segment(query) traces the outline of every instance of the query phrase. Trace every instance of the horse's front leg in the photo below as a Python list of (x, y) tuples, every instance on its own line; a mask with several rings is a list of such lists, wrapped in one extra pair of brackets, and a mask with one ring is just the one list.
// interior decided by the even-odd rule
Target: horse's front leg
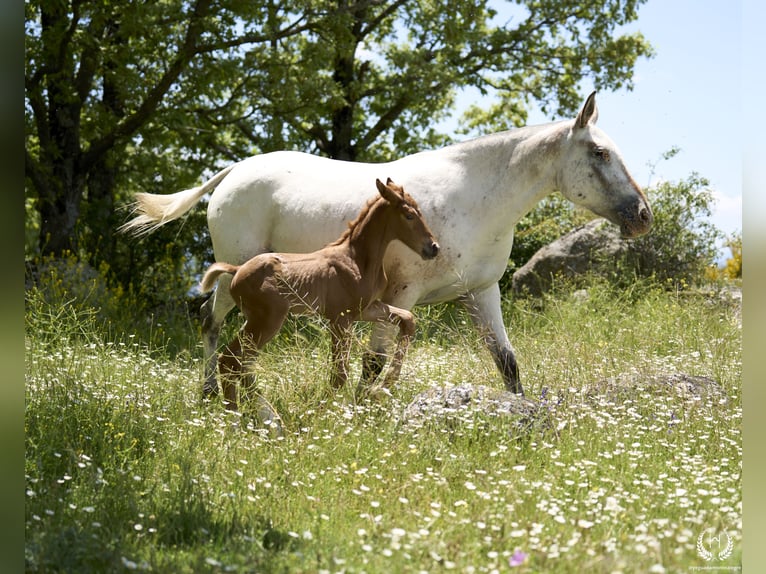
[[(363, 354), (362, 361), (362, 374), (358, 386), (361, 389), (365, 387), (371, 388), (385, 367), (393, 342), (396, 337), (398, 329), (395, 321), (384, 320), (374, 323), (370, 339), (370, 349)], [(404, 290), (399, 288), (394, 284), (389, 284), (381, 300), (386, 302), (389, 306), (402, 310), (411, 309), (417, 302), (419, 292), (412, 288)], [(401, 346), (396, 349), (402, 355)], [(400, 341), (399, 345), (404, 344)]]
[[(399, 335), (391, 366), (387, 375), (381, 386), (384, 389), (390, 387), (399, 377), (403, 361), (408, 349), (411, 340), (415, 333), (415, 322), (414, 315), (408, 311), (382, 302), (376, 301), (366, 308), (362, 315), (362, 320), (378, 323), (388, 324), (399, 329)], [(369, 390), (369, 385), (365, 385), (363, 378), (358, 387), (357, 392), (361, 393)]]
[(503, 320), (501, 306), (501, 296), (498, 282), (481, 291), (467, 293), (460, 300), (467, 309), (474, 324), (483, 338), (503, 376), (506, 389), (523, 396), (524, 392), (519, 378), (518, 369), (514, 351), (508, 338)]

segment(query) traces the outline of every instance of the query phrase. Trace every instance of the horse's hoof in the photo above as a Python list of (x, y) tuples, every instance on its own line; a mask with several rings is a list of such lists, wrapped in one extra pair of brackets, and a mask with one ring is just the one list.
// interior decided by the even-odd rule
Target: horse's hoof
[(371, 401), (376, 402), (382, 402), (392, 397), (392, 392), (386, 387), (380, 385), (369, 389), (366, 394), (367, 398)]
[(202, 391), (202, 395), (203, 399), (209, 399), (217, 397), (219, 394), (219, 389), (218, 384), (214, 382), (213, 383), (207, 382), (203, 386)]

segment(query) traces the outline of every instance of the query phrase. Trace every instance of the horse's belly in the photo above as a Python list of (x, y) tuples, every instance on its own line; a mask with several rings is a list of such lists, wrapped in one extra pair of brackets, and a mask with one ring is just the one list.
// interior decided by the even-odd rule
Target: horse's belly
[(435, 260), (424, 261), (401, 245), (392, 245), (386, 256), (385, 265), (389, 286), (387, 297), (393, 305), (398, 301), (410, 301), (416, 304), (432, 304), (453, 300), (473, 291), (481, 291), (498, 281), (507, 267), (506, 248), (480, 249), (476, 246), (463, 244), (458, 252), (458, 245), (442, 244), (442, 250)]

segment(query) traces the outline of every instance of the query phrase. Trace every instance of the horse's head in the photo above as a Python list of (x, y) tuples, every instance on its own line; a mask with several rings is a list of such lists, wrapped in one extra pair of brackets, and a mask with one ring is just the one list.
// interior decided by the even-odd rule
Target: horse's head
[(424, 220), (417, 203), (412, 196), (405, 192), (403, 188), (388, 178), (385, 184), (376, 178), (376, 185), (381, 196), (391, 205), (393, 216), (388, 224), (393, 226), (395, 237), (417, 253), (424, 259), (432, 259), (437, 256), (440, 248), (433, 234)]
[(648, 233), (653, 221), (653, 215), (646, 197), (628, 171), (616, 146), (604, 132), (595, 126), (598, 115), (595, 99), (595, 92), (593, 92), (572, 124), (564, 145), (561, 164), (557, 179), (559, 189), (564, 196), (575, 204), (580, 205), (618, 225), (624, 237), (635, 237)]

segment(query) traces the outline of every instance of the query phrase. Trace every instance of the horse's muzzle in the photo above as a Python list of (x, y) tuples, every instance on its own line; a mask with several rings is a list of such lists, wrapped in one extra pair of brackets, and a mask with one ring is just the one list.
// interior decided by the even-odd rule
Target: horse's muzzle
[(628, 238), (632, 238), (641, 236), (645, 234), (650, 230), (653, 223), (653, 214), (647, 203), (638, 207), (636, 213), (632, 213), (628, 216), (624, 216), (620, 225), (622, 235)]
[(423, 248), (421, 254), (424, 259), (431, 259), (435, 258), (438, 254), (440, 250), (439, 244), (435, 242), (431, 242), (430, 244), (426, 244)]

